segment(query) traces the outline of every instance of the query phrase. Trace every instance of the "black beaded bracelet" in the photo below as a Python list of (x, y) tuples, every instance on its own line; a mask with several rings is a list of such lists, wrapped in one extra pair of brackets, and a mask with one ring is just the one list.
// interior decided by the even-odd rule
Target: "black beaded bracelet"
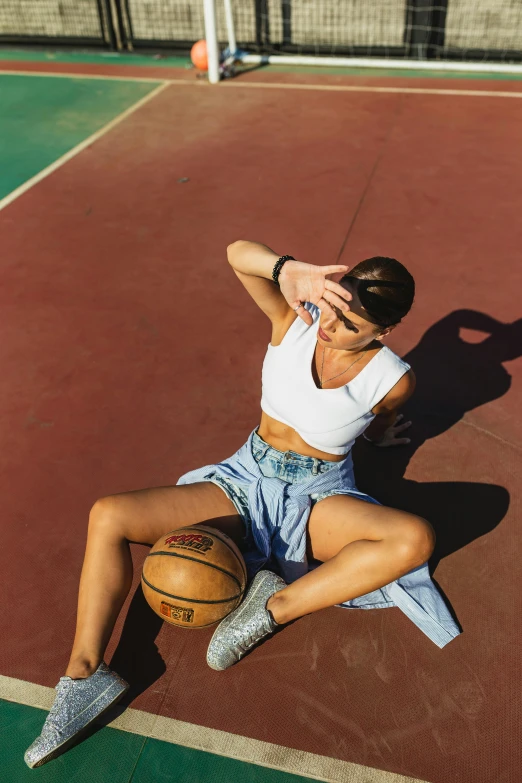
[(291, 260), (295, 260), (293, 256), (289, 255), (282, 255), (275, 264), (272, 273), (272, 278), (274, 283), (279, 286), (279, 282), (278, 280), (282, 267), (286, 261)]

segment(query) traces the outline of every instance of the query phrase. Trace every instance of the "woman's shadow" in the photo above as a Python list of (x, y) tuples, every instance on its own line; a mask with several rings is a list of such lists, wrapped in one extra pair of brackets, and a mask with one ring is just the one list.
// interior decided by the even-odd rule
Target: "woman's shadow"
[[(140, 583), (134, 593), (125, 619), (120, 639), (111, 659), (109, 666), (128, 682), (130, 687), (126, 695), (109, 714), (106, 721), (100, 721), (100, 725), (105, 725), (126, 709), (137, 696), (146, 690), (164, 674), (167, 667), (159, 651), (155, 640), (165, 623), (163, 619), (154, 613), (146, 601)], [(235, 517), (218, 517), (207, 520), (206, 524), (210, 526), (219, 519), (221, 526), (225, 520), (235, 521)], [(191, 634), (194, 632), (183, 629), (182, 634)]]
[[(353, 452), (358, 486), (385, 504), (413, 512), (427, 518), (436, 529), (437, 543), (430, 565), (432, 572), (441, 559), (493, 529), (505, 516), (509, 503), (509, 492), (500, 485), (460, 481), (421, 483), (404, 477), (408, 464), (416, 450), (428, 439), (438, 436), (459, 422), (467, 412), (505, 394), (510, 387), (511, 377), (501, 364), (518, 357), (522, 343), (522, 320), (506, 325), (484, 314), (469, 310), (458, 310), (442, 319), (428, 330), (417, 345), (404, 358), (413, 368), (417, 378), (416, 392), (405, 409), (405, 415), (413, 420), (410, 446), (391, 449), (377, 449), (359, 439)], [(132, 599), (119, 643), (109, 665), (131, 684), (131, 689), (116, 711), (121, 712), (165, 672), (166, 667), (154, 642), (164, 622), (150, 610), (139, 586)], [(459, 334), (462, 328), (488, 334), (487, 338), (478, 344), (465, 342)], [(447, 455), (453, 472), (458, 470), (458, 455), (452, 452)]]
[[(509, 494), (505, 487), (494, 484), (461, 481), (419, 482), (405, 478), (406, 469), (415, 452), (429, 439), (441, 435), (463, 419), (466, 413), (504, 395), (510, 388), (511, 376), (501, 364), (519, 357), (522, 352), (522, 319), (509, 324), (502, 323), (484, 313), (464, 309), (453, 312), (429, 328), (420, 341), (404, 358), (412, 367), (417, 379), (416, 391), (404, 410), (405, 420), (412, 419), (413, 425), (407, 434), (411, 439), (410, 446), (385, 449), (378, 449), (365, 442), (358, 442), (354, 451), (356, 479), (360, 489), (374, 496), (382, 503), (416, 513), (431, 521), (437, 536), (436, 548), (430, 561), (430, 571), (434, 571), (440, 560), (494, 529), (506, 514), (509, 504)], [(434, 465), (438, 473), (446, 472), (457, 478), (460, 469), (459, 454), (448, 445), (446, 466)], [(481, 342), (468, 342), (462, 339), (461, 329), (469, 330), (486, 336)]]

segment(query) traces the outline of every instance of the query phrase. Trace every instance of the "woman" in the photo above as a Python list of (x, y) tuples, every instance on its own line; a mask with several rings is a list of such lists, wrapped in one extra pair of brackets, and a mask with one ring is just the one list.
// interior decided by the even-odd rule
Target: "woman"
[[(24, 755), (28, 766), (39, 766), (58, 754), (91, 722), (123, 696), (129, 686), (102, 661), (117, 618), (133, 580), (129, 541), (153, 545), (166, 531), (207, 521), (232, 537), (242, 550), (253, 582), (242, 604), (218, 625), (208, 648), (207, 662), (213, 669), (224, 670), (277, 627), (308, 613), (335, 605), (369, 608), (398, 605), (440, 648), (460, 633), (429, 577), (426, 562), (434, 547), (434, 533), (427, 520), (384, 506), (355, 488), (350, 450), (359, 434), (381, 448), (410, 442), (402, 434), (411, 422), (400, 423), (398, 411), (415, 389), (415, 378), (411, 368), (381, 342), (410, 310), (414, 294), (414, 279), (397, 260), (378, 257), (361, 262), (348, 275), (348, 266), (314, 266), (283, 256), (256, 242), (237, 241), (228, 248), (229, 263), (245, 288), (272, 323), (272, 337), (264, 363), (261, 424), (244, 446), (228, 460), (184, 474), (177, 486), (141, 490), (100, 499), (90, 513), (86, 552), (80, 583), (76, 634), (69, 664), (57, 687), (57, 697), (41, 734)], [(344, 273), (339, 284), (330, 277)]]

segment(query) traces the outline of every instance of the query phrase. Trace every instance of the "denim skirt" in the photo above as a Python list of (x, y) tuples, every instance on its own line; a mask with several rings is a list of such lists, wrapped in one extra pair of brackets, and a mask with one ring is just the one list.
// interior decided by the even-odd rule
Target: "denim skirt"
[[(257, 463), (262, 474), (267, 478), (276, 478), (291, 484), (304, 483), (314, 476), (325, 473), (339, 465), (338, 461), (324, 460), (312, 457), (308, 457), (292, 451), (282, 452), (272, 447), (261, 438), (256, 431), (252, 437), (252, 455)], [(252, 522), (249, 511), (248, 496), (244, 488), (235, 483), (231, 479), (216, 474), (207, 480), (217, 485), (222, 489), (234, 505), (245, 525), (248, 543), (251, 544), (251, 526)], [(312, 508), (317, 502), (333, 495), (346, 493), (335, 489), (324, 492), (311, 494)], [(365, 501), (378, 504), (376, 500), (364, 493), (359, 492), (355, 487), (350, 494)]]

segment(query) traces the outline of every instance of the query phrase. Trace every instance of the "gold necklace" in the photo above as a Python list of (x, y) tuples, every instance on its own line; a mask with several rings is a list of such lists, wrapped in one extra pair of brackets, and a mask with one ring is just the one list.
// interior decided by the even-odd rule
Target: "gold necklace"
[[(328, 382), (334, 379), (339, 377), (348, 371), (356, 363), (361, 359), (362, 359), (365, 354), (363, 353), (360, 357), (350, 364), (345, 370), (340, 373), (325, 380), (324, 383)], [(322, 358), (320, 380), (320, 387), (323, 388), (323, 374), (324, 362), (325, 350), (323, 345), (322, 347), (323, 349), (322, 354)]]

